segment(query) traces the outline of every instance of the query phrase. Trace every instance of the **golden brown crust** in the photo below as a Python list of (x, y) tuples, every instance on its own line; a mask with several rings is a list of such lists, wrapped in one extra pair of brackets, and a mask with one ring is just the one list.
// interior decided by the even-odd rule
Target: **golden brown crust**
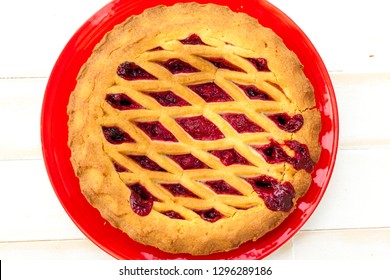
[[(281, 143), (287, 140), (296, 140), (308, 147), (312, 159), (316, 162), (319, 158), (321, 149), (317, 141), (322, 122), (315, 103), (312, 86), (305, 76), (296, 55), (287, 49), (280, 38), (270, 30), (260, 26), (256, 20), (242, 13), (234, 13), (226, 7), (209, 4), (186, 3), (168, 7), (160, 6), (146, 10), (140, 15), (131, 17), (108, 33), (96, 47), (92, 55), (80, 71), (76, 88), (72, 94), (68, 105), (69, 123), (69, 146), (72, 152), (71, 161), (80, 182), (81, 190), (88, 200), (111, 224), (127, 233), (134, 240), (173, 253), (187, 253), (195, 255), (204, 255), (216, 252), (232, 250), (248, 240), (256, 240), (279, 225), (291, 212), (269, 210), (247, 182), (241, 179), (263, 174), (279, 179), (280, 183), (289, 182), (293, 185), (297, 194), (295, 201), (306, 192), (311, 183), (311, 174), (304, 170), (297, 170), (290, 164), (268, 164), (259, 154), (247, 149), (247, 145), (265, 144), (273, 139)], [(150, 98), (143, 95), (141, 90), (165, 90), (172, 86), (181, 93), (184, 99), (190, 98), (195, 105), (186, 109), (194, 115), (202, 114), (215, 122), (225, 135), (234, 134), (228, 124), (217, 117), (215, 113), (227, 110), (246, 114), (253, 120), (260, 123), (267, 133), (229, 138), (230, 144), (256, 165), (226, 168), (215, 158), (203, 151), (225, 145), (227, 141), (193, 141), (171, 119), (189, 113), (179, 108), (167, 111)], [(152, 61), (172, 57), (176, 57), (184, 60), (203, 71), (196, 76), (197, 82), (213, 80), (243, 102), (227, 107), (222, 103), (207, 104), (178, 85), (191, 84), (194, 75), (171, 75)], [(173, 162), (167, 163), (161, 153), (176, 154), (181, 152), (190, 152), (217, 170), (214, 174), (215, 179), (223, 179), (237, 187), (245, 196), (217, 195), (206, 188), (196, 189), (202, 180), (210, 179), (209, 169), (181, 171)], [(175, 132), (176, 137), (186, 143), (181, 146), (152, 141), (140, 130), (135, 128), (131, 121), (149, 121), (157, 119), (166, 127)], [(129, 201), (131, 191), (127, 186), (141, 181), (153, 195), (160, 199), (153, 204), (153, 210), (146, 216), (137, 215), (131, 208)], [(131, 84), (116, 75), (117, 66), (126, 61), (131, 61), (165, 81), (135, 81)], [(135, 116), (132, 112), (114, 110), (104, 99), (109, 92), (123, 92), (148, 109)], [(293, 133), (282, 131), (263, 115), (284, 112), (291, 114), (302, 114), (304, 121), (302, 129)], [(247, 84), (253, 83), (259, 86), (278, 102), (268, 103), (263, 101), (248, 103), (231, 81)], [(102, 134), (102, 126), (119, 126), (129, 133), (140, 145), (109, 145)], [(142, 170), (123, 155), (130, 150), (135, 154), (146, 154), (171, 172), (167, 173)], [(198, 54), (211, 57), (218, 55), (240, 64), (246, 73), (221, 71), (199, 59)], [(204, 199), (178, 198), (159, 187), (161, 182), (172, 182), (174, 177)], [(213, 224), (203, 220), (193, 211), (215, 208), (225, 216)], [(192, 46), (192, 53), (177, 42), (192, 34), (197, 34), (207, 45), (215, 47)], [(259, 73), (249, 63), (241, 58), (246, 57), (265, 57), (271, 72)], [(181, 214), (185, 219), (172, 219), (160, 214), (168, 210), (173, 210)], [(112, 162), (132, 168), (134, 172), (116, 172)], [(166, 51), (161, 52), (147, 52), (161, 45)], [(261, 104), (262, 111), (253, 110), (252, 103)]]

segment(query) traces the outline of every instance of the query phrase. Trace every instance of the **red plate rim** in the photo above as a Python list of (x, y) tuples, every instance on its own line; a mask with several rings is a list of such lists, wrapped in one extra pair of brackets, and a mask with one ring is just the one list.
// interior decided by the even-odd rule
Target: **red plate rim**
[[(261, 259), (266, 257), (292, 238), (307, 221), (319, 204), (329, 183), (335, 163), (338, 147), (339, 129), (337, 103), (332, 83), (327, 70), (319, 54), (304, 32), (285, 14), (267, 1), (259, 0), (228, 1), (224, 0), (195, 1), (191, 0), (161, 0), (139, 1), (117, 0), (109, 3), (87, 20), (73, 36), (63, 50), (54, 66), (48, 82), (42, 105), (41, 118), (41, 137), (43, 157), (48, 175), (54, 190), (65, 211), (82, 232), (95, 244), (112, 256), (118, 259)], [(78, 71), (91, 54), (94, 47), (108, 31), (131, 15), (140, 14), (144, 9), (158, 5), (172, 5), (178, 2), (197, 2), (202, 4), (213, 3), (230, 7), (233, 11), (246, 13), (258, 19), (261, 24), (270, 28), (282, 38), (287, 47), (296, 53), (304, 67), (305, 73), (314, 86), (317, 103), (322, 119), (322, 130), (319, 138), (323, 151), (313, 173), (313, 182), (305, 196), (298, 201), (297, 208), (280, 226), (255, 242), (247, 242), (237, 249), (227, 252), (213, 254), (208, 256), (196, 257), (185, 254), (174, 255), (135, 242), (119, 230), (114, 228), (101, 217), (97, 210), (90, 206), (80, 191), (78, 180), (74, 174), (70, 161), (70, 151), (67, 145), (68, 132), (67, 127), (68, 119), (66, 109), (70, 94), (74, 89)]]

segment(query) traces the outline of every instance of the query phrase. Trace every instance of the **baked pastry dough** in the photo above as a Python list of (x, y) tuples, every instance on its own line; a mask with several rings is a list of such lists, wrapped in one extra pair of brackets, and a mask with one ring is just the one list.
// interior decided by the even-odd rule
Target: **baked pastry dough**
[(83, 193), (91, 205), (97, 208), (105, 219), (138, 242), (156, 247), (166, 252), (202, 255), (231, 250), (250, 240), (256, 240), (279, 225), (294, 209), (297, 199), (304, 195), (312, 181), (311, 174), (321, 152), (318, 138), (321, 125), (320, 113), (317, 109), (312, 85), (305, 76), (297, 56), (289, 50), (272, 30), (262, 27), (257, 20), (245, 14), (233, 12), (226, 7), (210, 4), (180, 3), (169, 7), (159, 6), (145, 10), (141, 15), (132, 16), (109, 32), (95, 48), (91, 56), (80, 71), (75, 89), (71, 95), (68, 107), (69, 143), (72, 163)]

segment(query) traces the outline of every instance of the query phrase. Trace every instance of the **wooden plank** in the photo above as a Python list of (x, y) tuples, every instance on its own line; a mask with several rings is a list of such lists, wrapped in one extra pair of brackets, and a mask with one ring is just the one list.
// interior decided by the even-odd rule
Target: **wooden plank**
[[(388, 259), (390, 256), (390, 228), (381, 228), (377, 229), (332, 230), (316, 231), (302, 231), (295, 235), (292, 239), (266, 258), (268, 260), (373, 260)], [(67, 240), (50, 240), (36, 241), (14, 242), (0, 242), (0, 251), (3, 259), (12, 260), (22, 259), (27, 260), (114, 260), (114, 258), (99, 248), (88, 239), (71, 239)]]
[[(305, 230), (367, 228), (390, 227), (390, 219), (388, 215), (388, 197), (390, 197), (390, 189), (387, 181), (388, 158), (390, 158), (390, 150), (340, 150), (338, 160), (330, 184), (319, 206), (303, 228)], [(72, 222), (60, 204), (52, 189), (42, 160), (19, 160), (17, 161), (0, 161), (0, 176), (2, 180), (2, 195), (0, 195), (0, 209), (2, 224), (2, 229), (0, 233), (0, 241), (44, 240), (49, 239), (79, 238), (84, 236)]]
[(294, 259), (299, 260), (383, 260), (390, 259), (390, 228), (384, 228), (382, 229), (365, 229), (343, 230), (321, 231), (303, 231), (297, 234), (293, 239), (293, 248)]
[[(53, 260), (113, 260), (114, 258), (89, 240), (90, 239), (74, 239), (52, 240), (30, 241), (8, 242), (0, 242), (0, 251), (3, 259), (11, 260), (15, 259), (32, 260), (44, 260), (48, 259)], [(268, 260), (280, 260), (293, 259), (293, 246), (292, 241), (289, 241), (266, 258)]]
[(0, 148), (0, 160), (13, 159), (23, 159), (42, 158), (41, 151), (40, 125), (41, 107), (47, 79), (0, 79), (0, 123), (1, 127)]
[[(114, 258), (110, 255), (102, 250), (88, 239), (70, 239), (66, 240), (49, 240), (35, 241), (13, 242), (0, 242), (0, 251), (3, 259), (12, 260), (22, 259), (25, 260), (48, 260), (46, 259), (55, 260), (113, 260)], [(292, 241), (289, 241), (265, 259), (267, 260), (292, 259), (293, 257), (293, 252)]]
[(387, 30), (390, 25), (390, 20), (386, 1), (376, 0), (368, 1), (358, 0), (353, 2), (333, 0), (323, 1), (297, 0), (298, 1), (278, 0), (269, 0), (286, 14), (302, 29), (312, 42), (324, 61), (329, 71), (334, 72), (360, 72), (364, 73), (369, 72), (390, 72), (390, 36), (383, 36), (389, 32)]
[(388, 199), (390, 196), (390, 184), (388, 180), (388, 158), (390, 158), (390, 149), (362, 149), (360, 150), (340, 150), (332, 178), (325, 194), (320, 204), (308, 222), (303, 228), (308, 230), (323, 229), (342, 229), (380, 227), (390, 227), (390, 219), (388, 207)]
[[(331, 78), (335, 89), (339, 112), (340, 126), (340, 149), (357, 149), (375, 147), (390, 148), (390, 129), (386, 129), (388, 125), (388, 112), (387, 107), (390, 102), (390, 72), (381, 74), (343, 73), (332, 73)], [(41, 106), (47, 81), (47, 78), (27, 79), (0, 79), (0, 121), (3, 131), (8, 133), (9, 137), (0, 137), (0, 160), (15, 159), (34, 159), (41, 158), (40, 133), (40, 122)]]
[(353, 73), (340, 74), (334, 73), (330, 76), (334, 85), (336, 98), (338, 103), (340, 126), (340, 147), (349, 149), (354, 148), (358, 149), (372, 147), (379, 147), (390, 148), (390, 133), (388, 117), (388, 104), (390, 104), (390, 71), (387, 73), (379, 73), (375, 74), (369, 73), (351, 74)]
[(52, 239), (81, 238), (85, 237), (79, 230), (67, 215), (56, 196), (50, 183), (42, 160), (16, 160), (14, 161), (0, 161), (1, 194), (0, 197), (0, 218), (2, 222), (0, 233), (0, 241), (50, 240)]
[(2, 259), (11, 260), (89, 260), (111, 260), (115, 259), (87, 239), (77, 239), (75, 240), (52, 240), (36, 241), (14, 242), (0, 242), (0, 250)]
[[(387, 15), (387, 1), (372, 0), (369, 5), (364, 1), (354, 1), (352, 10), (349, 1), (316, 1), (302, 0), (296, 1), (274, 0), (270, 2), (277, 6), (296, 22), (311, 40), (318, 50), (330, 71), (355, 72), (368, 72), (389, 71), (390, 67), (390, 37), (382, 35), (388, 33), (388, 26), (390, 26), (390, 19)], [(18, 1), (1, 1), (0, 6), (0, 25), (13, 27), (3, 29), (1, 50), (0, 55), (0, 77), (47, 77), (60, 53), (70, 38), (85, 21), (109, 1), (103, 0), (83, 1), (81, 5), (80, 1), (69, 1), (58, 3), (41, 0), (33, 1), (22, 0)], [(367, 15), (375, 15), (367, 19)], [(348, 20), (344, 19), (347, 14)]]
[(110, 0), (91, 0), (82, 2), (73, 0), (61, 2), (57, 1), (35, 0), (37, 1), (20, 0), (18, 1), (0, 1), (0, 26), (7, 27), (2, 29), (2, 43), (0, 47), (0, 77), (48, 77), (53, 66), (65, 45), (82, 24), (91, 16)]

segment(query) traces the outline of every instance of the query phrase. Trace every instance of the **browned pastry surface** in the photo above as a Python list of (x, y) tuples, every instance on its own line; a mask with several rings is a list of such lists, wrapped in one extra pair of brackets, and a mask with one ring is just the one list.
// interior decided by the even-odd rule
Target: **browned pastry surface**
[(98, 45), (79, 73), (76, 89), (71, 95), (68, 107), (69, 121), (69, 146), (72, 152), (71, 161), (85, 197), (114, 226), (127, 233), (132, 239), (168, 252), (202, 255), (231, 250), (250, 240), (256, 240), (279, 225), (294, 209), (297, 199), (304, 195), (311, 183), (311, 173), (321, 153), (318, 137), (321, 126), (320, 114), (317, 110), (312, 86), (304, 74), (297, 56), (289, 50), (272, 30), (263, 27), (254, 19), (245, 14), (233, 12), (226, 7), (209, 4), (186, 3), (169, 7), (160, 6), (145, 10), (141, 15), (131, 17), (108, 33)]

